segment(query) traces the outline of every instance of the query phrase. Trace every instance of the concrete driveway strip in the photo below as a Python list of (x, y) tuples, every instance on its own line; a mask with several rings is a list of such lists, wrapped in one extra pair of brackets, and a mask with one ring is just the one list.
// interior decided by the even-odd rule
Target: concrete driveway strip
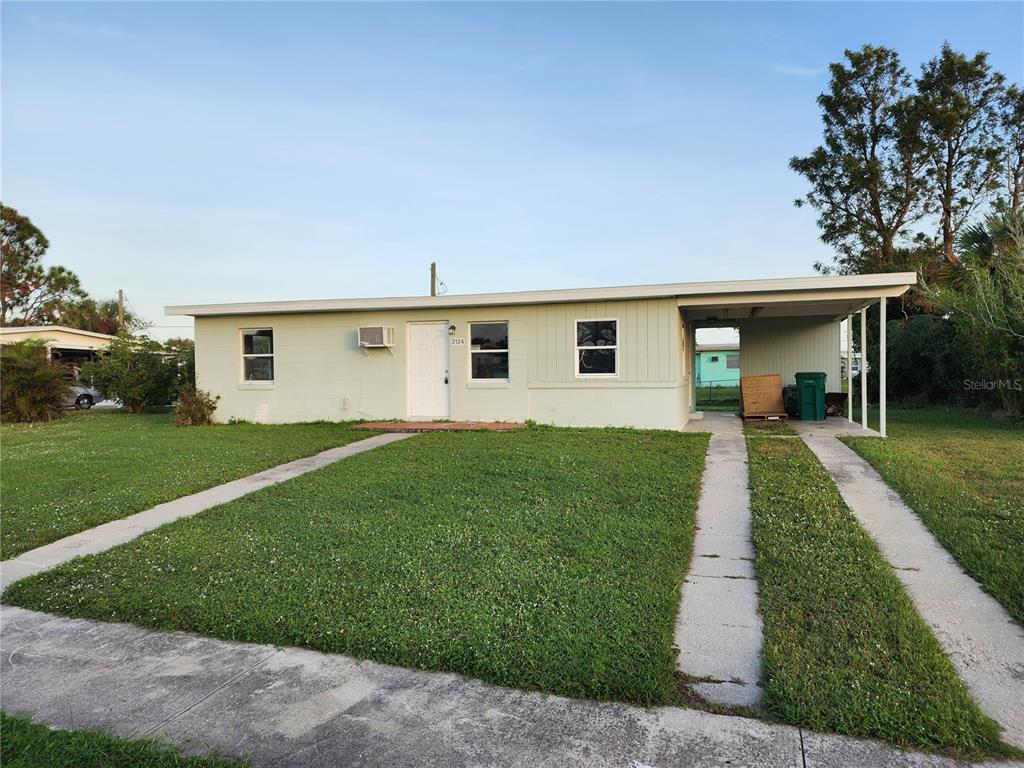
[(1004, 728), (1003, 740), (1024, 749), (1024, 630), (1010, 619), (1005, 610), (959, 567), (954, 559), (868, 462), (834, 437), (802, 434), (807, 444), (834, 478), (843, 499), (876, 542), (887, 559), (981, 708)]
[(952, 768), (956, 761), (900, 751), (875, 742), (803, 733), (795, 727), (672, 707), (647, 709), (621, 704), (570, 699), (467, 681), (457, 675), (412, 670), (301, 649), (229, 642), (186, 634), (153, 632), (127, 625), (68, 619), (11, 607), (0, 608), (0, 666), (4, 710), (61, 729), (97, 729), (123, 736), (151, 735), (194, 754), (217, 753), (250, 760), (254, 766), (309, 768), (351, 766), (505, 766), (529, 768), (675, 768), (707, 766), (802, 768), (806, 766), (913, 767)]
[(694, 428), (711, 432), (696, 517), (697, 530), (690, 569), (682, 587), (681, 604), (675, 631), (675, 643), (679, 650), (677, 668), (686, 674), (706, 681), (690, 685), (696, 693), (707, 700), (726, 705), (758, 707), (762, 692), (758, 684), (761, 674), (762, 623), (758, 611), (758, 591), (753, 562), (754, 552), (751, 536), (751, 515), (746, 448), (741, 420), (732, 414), (708, 413)]
[(98, 553), (127, 542), (150, 530), (183, 517), (187, 517), (269, 486), (294, 478), (353, 455), (413, 436), (407, 432), (378, 435), (324, 451), (315, 455), (279, 465), (270, 469), (165, 503), (122, 519), (109, 522), (29, 551), (0, 564), (0, 588), (4, 588), (18, 580), (55, 567), (76, 557)]

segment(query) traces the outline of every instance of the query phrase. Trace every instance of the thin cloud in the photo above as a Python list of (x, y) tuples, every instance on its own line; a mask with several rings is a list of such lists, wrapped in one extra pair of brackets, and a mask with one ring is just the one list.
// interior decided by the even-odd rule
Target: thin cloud
[(818, 76), (824, 73), (825, 69), (822, 67), (811, 67), (788, 65), (775, 65), (774, 70), (779, 73), (787, 76), (808, 77)]

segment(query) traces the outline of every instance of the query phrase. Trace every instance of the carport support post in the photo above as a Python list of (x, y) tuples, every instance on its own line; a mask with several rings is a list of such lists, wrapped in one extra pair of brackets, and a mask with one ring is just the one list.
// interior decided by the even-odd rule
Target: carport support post
[(887, 301), (883, 296), (880, 300), (879, 359), (879, 432), (882, 437), (886, 437), (886, 423), (887, 419), (886, 406), (886, 349), (887, 345), (886, 338), (886, 321)]
[(853, 412), (852, 408), (853, 396), (852, 363), (853, 331), (853, 315), (849, 314), (846, 320), (847, 329), (846, 350), (847, 348), (846, 361), (847, 397), (846, 408), (848, 421), (852, 422), (852, 418)]
[(868, 358), (867, 347), (867, 326), (866, 317), (867, 309), (866, 307), (860, 311), (861, 368), (859, 373), (860, 387), (861, 413), (861, 424), (864, 429), (868, 429), (867, 400), (868, 377), (867, 368), (867, 362)]

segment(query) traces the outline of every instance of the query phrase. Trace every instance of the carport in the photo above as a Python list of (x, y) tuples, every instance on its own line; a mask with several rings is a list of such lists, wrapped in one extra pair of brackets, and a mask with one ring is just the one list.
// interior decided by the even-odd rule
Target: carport
[[(847, 419), (852, 422), (852, 359), (854, 316), (859, 315), (861, 359), (867, 361), (867, 310), (873, 303), (879, 303), (879, 434), (886, 436), (886, 299), (901, 296), (918, 281), (915, 272), (886, 274), (704, 283), (700, 293), (679, 295), (677, 301), (685, 331), (687, 350), (695, 350), (697, 328), (738, 327), (740, 331), (741, 376), (780, 373), (784, 384), (791, 383), (794, 371), (825, 371), (830, 382), (840, 382), (840, 322), (846, 320), (847, 344), (846, 378), (849, 386), (846, 404)], [(867, 429), (867, 368), (865, 364), (861, 373), (861, 425)], [(696, 393), (692, 354), (687, 354), (691, 412), (695, 413)]]

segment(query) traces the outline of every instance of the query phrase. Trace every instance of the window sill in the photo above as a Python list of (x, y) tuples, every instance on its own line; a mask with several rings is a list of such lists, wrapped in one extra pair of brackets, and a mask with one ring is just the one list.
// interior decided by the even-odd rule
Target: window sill
[(504, 380), (496, 379), (494, 380), (470, 380), (466, 382), (466, 389), (511, 389), (511, 384), (509, 380)]
[(237, 390), (271, 390), (275, 388), (275, 382), (261, 382), (256, 381), (252, 382), (244, 382), (237, 385)]

